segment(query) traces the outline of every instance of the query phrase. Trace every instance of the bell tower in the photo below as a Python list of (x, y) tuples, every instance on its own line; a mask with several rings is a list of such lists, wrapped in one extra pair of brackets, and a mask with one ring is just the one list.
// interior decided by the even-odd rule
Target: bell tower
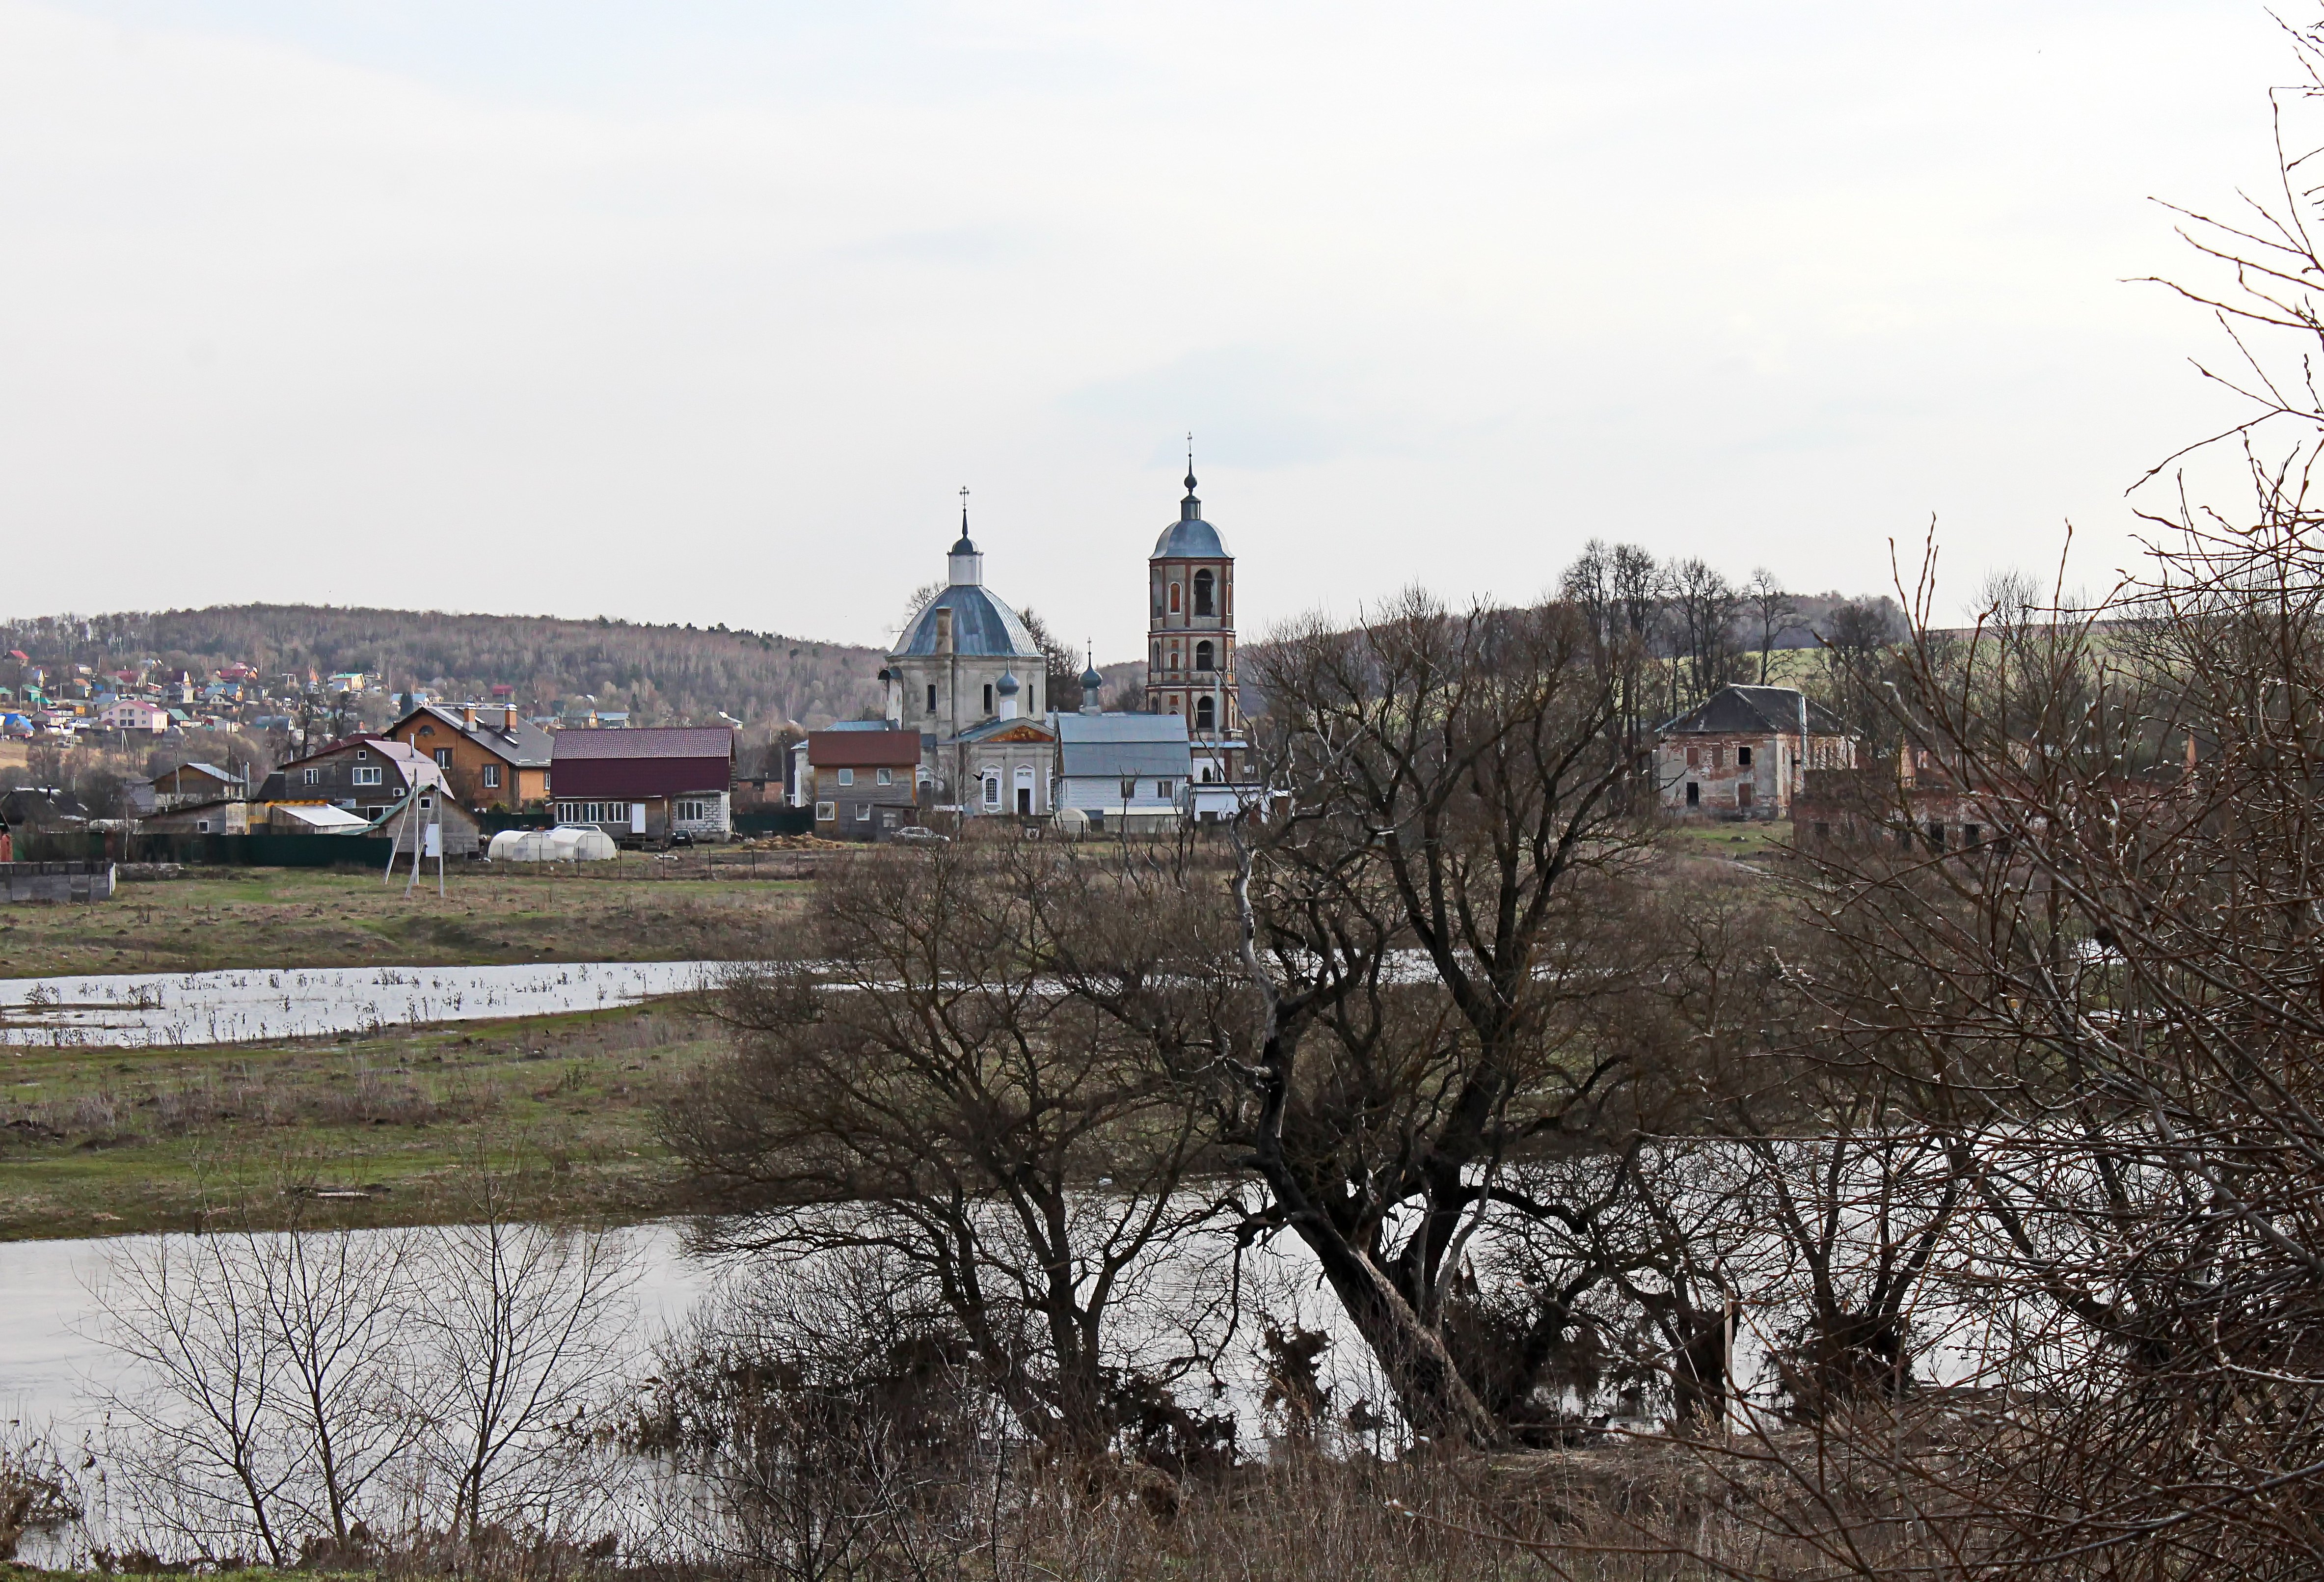
[(1184, 715), (1194, 747), (1196, 778), (1233, 782), (1239, 778), (1243, 743), (1236, 677), (1234, 562), (1216, 529), (1203, 518), (1191, 458), (1178, 519), (1165, 528), (1149, 560), (1149, 636), (1146, 691), (1147, 711)]

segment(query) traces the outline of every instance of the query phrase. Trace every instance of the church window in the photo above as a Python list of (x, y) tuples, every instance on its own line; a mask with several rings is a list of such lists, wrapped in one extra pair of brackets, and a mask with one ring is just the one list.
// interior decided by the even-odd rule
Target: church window
[(1169, 598), (1169, 606), (1171, 613), (1177, 613), (1181, 607), (1180, 585), (1175, 582), (1170, 585)]
[(1214, 646), (1208, 641), (1197, 643), (1194, 652), (1194, 671), (1207, 672), (1214, 668)]
[(1207, 569), (1196, 572), (1193, 580), (1194, 593), (1194, 613), (1198, 615), (1209, 616), (1215, 615), (1213, 596), (1214, 581), (1213, 574)]
[(983, 712), (988, 715), (993, 714), (993, 685), (989, 682), (983, 685)]
[(997, 773), (988, 773), (982, 777), (982, 798), (984, 805), (989, 808), (996, 808), (1000, 805), (1001, 789), (1001, 780)]
[(937, 689), (936, 684), (932, 682), (927, 684), (926, 690), (927, 703), (927, 712), (933, 714), (937, 710)]
[(1195, 724), (1197, 729), (1204, 730), (1214, 729), (1216, 725), (1214, 701), (1211, 697), (1205, 696), (1196, 699)]

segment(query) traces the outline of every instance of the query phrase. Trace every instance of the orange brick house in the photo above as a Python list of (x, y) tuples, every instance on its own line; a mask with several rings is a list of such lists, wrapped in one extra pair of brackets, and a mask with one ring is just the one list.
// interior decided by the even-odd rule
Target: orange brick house
[(455, 797), (471, 808), (524, 808), (540, 804), (548, 798), (552, 744), (548, 733), (508, 706), (443, 706), (429, 704), (416, 708), (388, 728), (387, 737), (411, 746), (442, 768)]

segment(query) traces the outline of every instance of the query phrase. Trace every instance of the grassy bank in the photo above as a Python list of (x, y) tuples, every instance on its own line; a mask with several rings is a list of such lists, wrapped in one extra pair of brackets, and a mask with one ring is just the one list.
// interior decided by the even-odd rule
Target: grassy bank
[(164, 1050), (11, 1049), (0, 1057), (7, 1086), (0, 1099), (0, 1239), (88, 1235), (197, 1226), (216, 1204), (256, 1202), (283, 1218), (319, 1212), (356, 1224), (424, 1224), (457, 1212), (459, 1180), (485, 1153), (517, 1173), (520, 1209), (529, 1217), (647, 1217), (669, 1208), (676, 1176), (650, 1134), (653, 1103), (717, 1044), (714, 1027), (667, 1004), (254, 1049), (235, 1047)]
[(556, 874), (459, 864), (447, 865), (447, 895), (437, 898), (432, 877), (406, 898), (401, 877), (387, 885), (377, 873), (290, 869), (203, 870), (194, 878), (121, 884), (113, 902), (95, 904), (0, 906), (0, 976), (342, 965), (474, 965), (557, 960), (733, 958), (745, 954), (763, 929), (798, 912), (807, 888), (801, 859), (753, 863), (751, 852), (666, 862), (643, 855)]

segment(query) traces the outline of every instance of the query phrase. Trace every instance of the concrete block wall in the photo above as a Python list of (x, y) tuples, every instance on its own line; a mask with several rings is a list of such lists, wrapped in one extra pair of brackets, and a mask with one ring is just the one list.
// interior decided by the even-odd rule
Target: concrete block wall
[(95, 902), (113, 899), (116, 879), (116, 865), (111, 863), (60, 862), (14, 862), (0, 864), (0, 894), (10, 903), (42, 902)]

